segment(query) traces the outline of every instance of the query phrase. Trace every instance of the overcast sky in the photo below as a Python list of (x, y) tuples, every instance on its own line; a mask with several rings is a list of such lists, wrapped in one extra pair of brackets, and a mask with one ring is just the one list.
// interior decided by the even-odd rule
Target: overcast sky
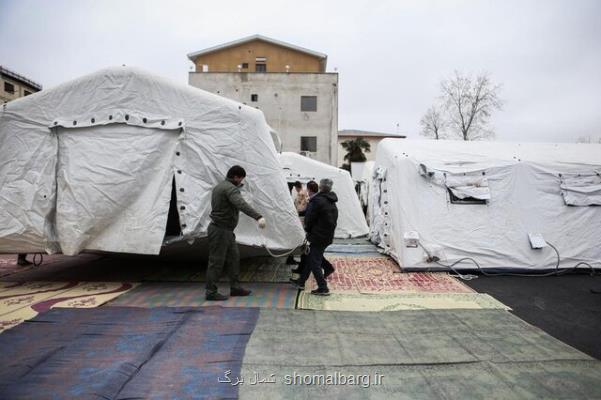
[(187, 53), (257, 33), (328, 54), (328, 72), (336, 70), (340, 73), (339, 112), (339, 129), (360, 129), (395, 133), (397, 129), (411, 137), (418, 137), (420, 118), (439, 93), (439, 81), (457, 70), (475, 74), (487, 70), (495, 82), (503, 85), (501, 96), (505, 102), (504, 109), (492, 117), (497, 140), (520, 141), (574, 141), (581, 136), (601, 137), (601, 0), (409, 1), (232, 1), (24, 1), (0, 0), (0, 64), (49, 87), (107, 66), (123, 64), (140, 67), (185, 84), (192, 63), (186, 57)]

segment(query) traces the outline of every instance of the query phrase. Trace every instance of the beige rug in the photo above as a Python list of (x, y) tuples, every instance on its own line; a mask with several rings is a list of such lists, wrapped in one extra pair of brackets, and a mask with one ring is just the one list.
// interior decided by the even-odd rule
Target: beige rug
[(508, 310), (511, 309), (487, 294), (471, 293), (385, 293), (369, 294), (347, 293), (333, 293), (329, 296), (317, 296), (305, 291), (300, 293), (297, 304), (298, 309), (328, 310), (343, 311), (389, 311), (435, 309), (501, 309)]
[(0, 289), (0, 332), (17, 325), (24, 321), (32, 318), (40, 313), (54, 307), (83, 308), (97, 307), (136, 287), (138, 283), (116, 282), (26, 282), (22, 283), (8, 282), (2, 282)]

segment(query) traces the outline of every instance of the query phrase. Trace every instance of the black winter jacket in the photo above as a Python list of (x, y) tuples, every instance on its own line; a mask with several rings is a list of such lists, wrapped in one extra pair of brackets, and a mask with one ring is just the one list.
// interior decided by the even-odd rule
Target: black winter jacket
[(310, 243), (314, 245), (326, 247), (333, 242), (334, 234), (337, 225), (338, 213), (336, 202), (339, 200), (334, 192), (320, 192), (311, 198), (305, 212), (305, 229), (307, 233), (307, 238)]

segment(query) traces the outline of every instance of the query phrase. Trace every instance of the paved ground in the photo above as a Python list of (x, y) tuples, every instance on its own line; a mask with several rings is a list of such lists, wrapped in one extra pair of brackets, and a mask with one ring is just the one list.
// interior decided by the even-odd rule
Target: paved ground
[(514, 314), (558, 339), (595, 358), (601, 359), (601, 295), (590, 293), (591, 288), (601, 289), (601, 276), (592, 277), (586, 274), (555, 277), (488, 277), (482, 276), (466, 283), (471, 287), (479, 292), (490, 294), (498, 300), (512, 308)]

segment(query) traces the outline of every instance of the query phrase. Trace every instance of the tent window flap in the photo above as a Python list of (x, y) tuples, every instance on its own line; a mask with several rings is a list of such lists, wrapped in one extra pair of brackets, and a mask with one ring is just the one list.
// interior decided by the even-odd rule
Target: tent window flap
[(450, 194), (457, 199), (461, 202), (463, 200), (472, 202), (483, 203), (491, 199), (488, 181), (485, 175), (461, 175), (457, 176), (453, 175), (447, 175), (446, 180), (446, 186)]
[(586, 206), (601, 205), (601, 176), (598, 174), (585, 176), (581, 175), (573, 176), (562, 176), (560, 188), (565, 204), (571, 206)]

